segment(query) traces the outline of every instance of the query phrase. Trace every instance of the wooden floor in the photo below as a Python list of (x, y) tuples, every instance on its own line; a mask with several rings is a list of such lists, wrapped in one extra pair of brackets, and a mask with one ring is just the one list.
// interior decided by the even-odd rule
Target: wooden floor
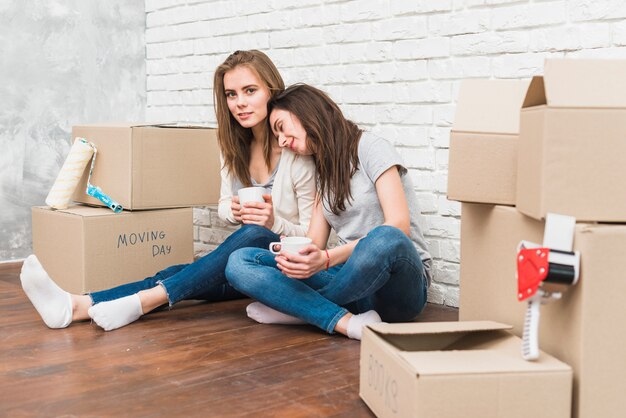
[[(259, 325), (245, 316), (246, 300), (213, 304), (185, 303), (172, 310), (153, 313), (131, 325), (112, 332), (105, 332), (88, 322), (73, 324), (64, 330), (49, 330), (42, 322), (19, 285), (18, 265), (0, 265), (0, 417), (71, 417), (249, 416), (298, 417), (373, 417), (358, 395), (359, 361), (359, 342), (340, 336), (328, 335), (312, 326)], [(421, 316), (420, 321), (458, 320), (457, 310), (429, 304)]]

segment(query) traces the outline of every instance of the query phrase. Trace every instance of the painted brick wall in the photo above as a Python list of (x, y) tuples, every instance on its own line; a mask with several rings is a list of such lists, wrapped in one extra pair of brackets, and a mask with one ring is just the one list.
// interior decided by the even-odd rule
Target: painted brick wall
[[(458, 307), (460, 204), (446, 200), (448, 141), (460, 79), (466, 78), (525, 78), (541, 73), (544, 58), (569, 56), (626, 57), (626, 2), (619, 0), (592, 1), (486, 0), (365, 0), (357, 1), (275, 0), (200, 1), (146, 0), (147, 119), (214, 123), (211, 83), (214, 69), (232, 50), (257, 48), (265, 51), (276, 63), (287, 83), (306, 82), (324, 89), (336, 100), (351, 119), (393, 142), (402, 154), (415, 184), (424, 220), (423, 228), (435, 260), (436, 273), (429, 301)], [(208, 251), (221, 242), (231, 230), (219, 221), (214, 208), (195, 209), (196, 251)]]

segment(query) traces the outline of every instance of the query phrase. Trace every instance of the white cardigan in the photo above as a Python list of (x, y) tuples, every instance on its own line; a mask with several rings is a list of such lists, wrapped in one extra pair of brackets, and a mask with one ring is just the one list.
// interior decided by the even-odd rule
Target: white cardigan
[[(295, 236), (305, 236), (307, 232), (312, 213), (315, 196), (315, 167), (311, 157), (298, 155), (287, 149), (283, 149), (271, 192), (274, 210), (274, 224), (271, 230), (278, 235)], [(232, 178), (223, 166), (221, 172), (221, 184), (218, 214), (221, 219), (232, 224), (240, 224), (235, 219), (231, 209), (232, 197), (237, 192), (232, 190)]]

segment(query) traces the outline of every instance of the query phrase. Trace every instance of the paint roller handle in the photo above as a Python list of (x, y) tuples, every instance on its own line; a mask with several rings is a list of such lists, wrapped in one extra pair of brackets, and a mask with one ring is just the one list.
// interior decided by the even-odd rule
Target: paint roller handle
[(102, 192), (99, 186), (88, 185), (86, 192), (89, 195), (99, 200), (116, 213), (122, 212), (123, 207), (118, 203)]

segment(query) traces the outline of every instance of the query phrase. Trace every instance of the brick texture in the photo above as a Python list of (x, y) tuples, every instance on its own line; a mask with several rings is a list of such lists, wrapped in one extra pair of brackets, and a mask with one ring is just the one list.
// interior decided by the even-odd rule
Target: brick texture
[[(469, 78), (527, 78), (541, 73), (544, 59), (550, 57), (626, 57), (626, 8), (623, 1), (543, 0), (262, 0), (220, 1), (146, 0), (147, 120), (214, 123), (212, 80), (214, 68), (231, 52), (238, 49), (260, 48), (273, 59), (287, 83), (305, 82), (324, 89), (339, 103), (346, 115), (362, 126), (390, 140), (401, 152), (414, 182), (423, 219), (423, 228), (435, 260), (436, 271), (429, 297), (431, 302), (458, 307), (460, 254), (459, 250), (460, 204), (446, 200), (448, 141), (460, 79)], [(194, 209), (196, 252), (201, 255), (210, 251), (235, 229), (220, 221), (214, 207)]]

